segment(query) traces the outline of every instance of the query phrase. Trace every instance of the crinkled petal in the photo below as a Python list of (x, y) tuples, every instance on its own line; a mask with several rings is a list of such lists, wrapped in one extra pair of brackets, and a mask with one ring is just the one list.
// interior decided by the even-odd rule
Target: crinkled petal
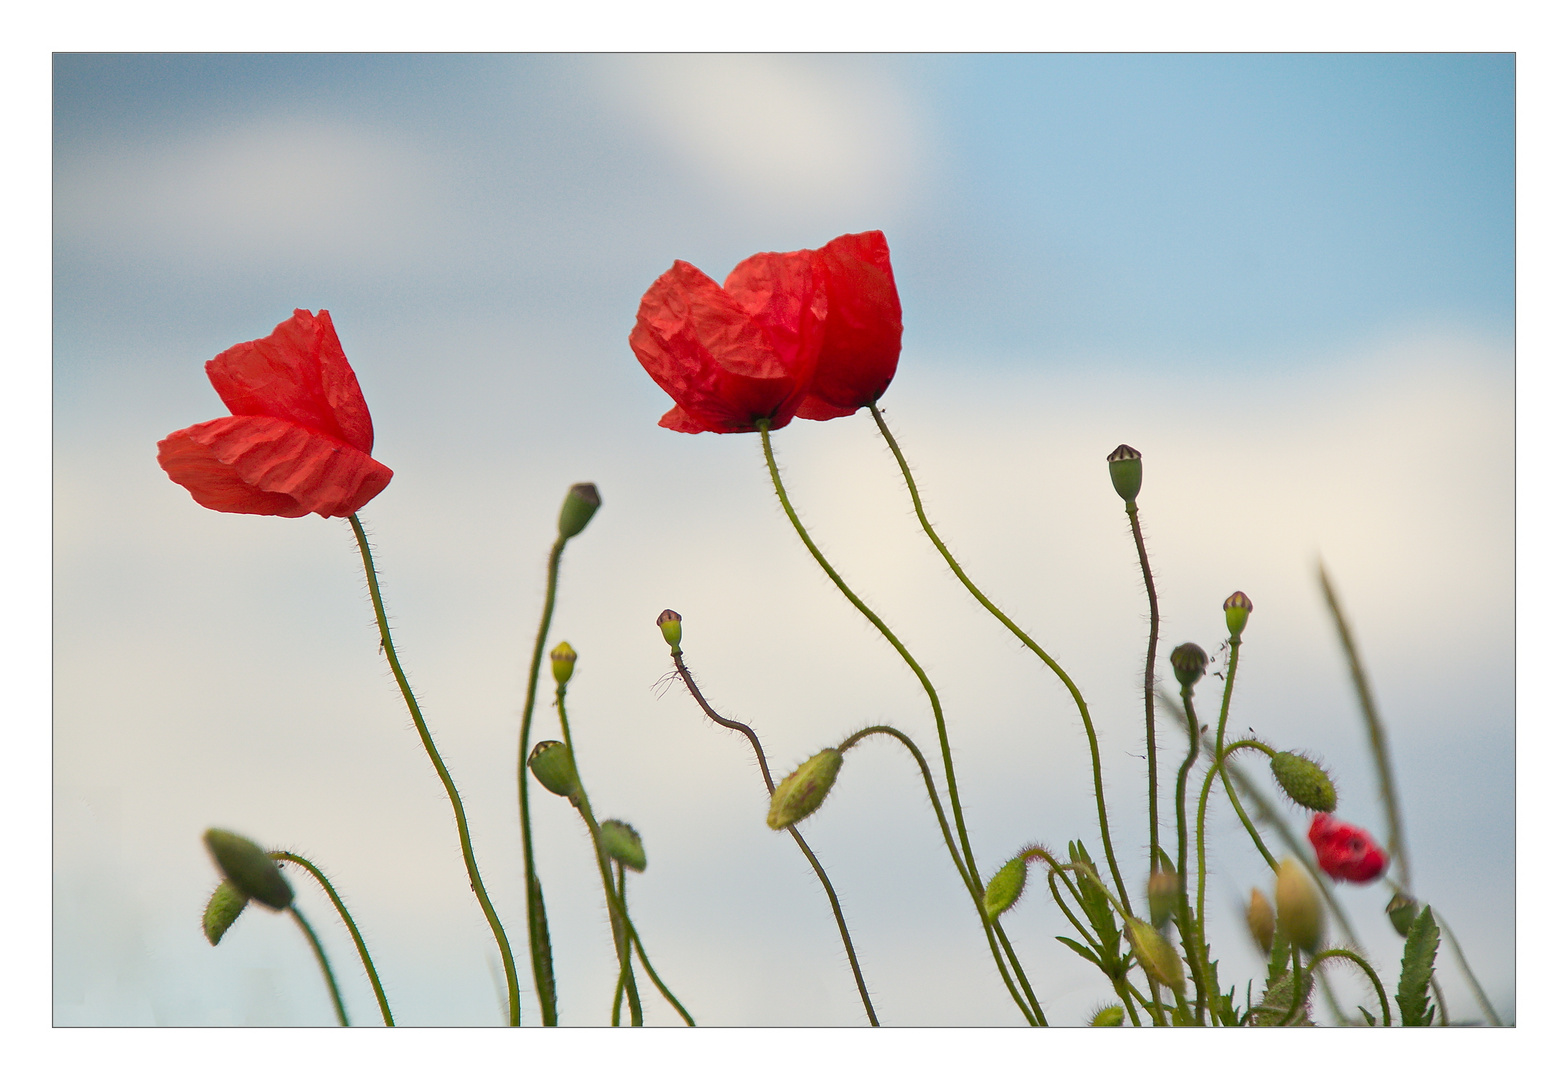
[(851, 415), (863, 406), (841, 406), (835, 405), (809, 392), (796, 410), (795, 415), (801, 418), (821, 421)]
[(901, 309), (886, 239), (880, 231), (840, 236), (818, 250), (828, 303), (824, 340), (809, 397), (821, 403), (799, 413), (811, 419), (827, 419), (848, 414), (880, 398), (894, 376), (901, 350), (902, 326)]
[(158, 443), (158, 463), (202, 505), (218, 511), (296, 517), (313, 512), (325, 517), (345, 517), (357, 511), (388, 485), (393, 472), (354, 447), (287, 420), (252, 416), (233, 416), (210, 421), (173, 433)]
[(759, 252), (738, 264), (725, 279), (724, 292), (734, 298), (766, 335), (776, 355), (793, 372), (810, 383), (821, 350), (828, 303), (820, 261), (811, 250), (788, 253)]
[(369, 454), (373, 445), (373, 428), (367, 405), (325, 308), (315, 315), (297, 308), (292, 318), (279, 324), (268, 337), (235, 345), (206, 364), (209, 380), (234, 415), (271, 417), (290, 421)]

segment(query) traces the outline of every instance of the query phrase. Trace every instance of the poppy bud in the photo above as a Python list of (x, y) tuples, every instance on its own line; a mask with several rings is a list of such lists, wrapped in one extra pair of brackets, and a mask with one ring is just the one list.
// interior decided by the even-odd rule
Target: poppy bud
[(1263, 954), (1268, 955), (1272, 948), (1275, 932), (1275, 913), (1261, 890), (1254, 887), (1251, 891), (1249, 902), (1246, 909), (1246, 922), (1254, 940)]
[(601, 497), (595, 484), (586, 482), (573, 485), (569, 490), (563, 503), (558, 522), (559, 535), (563, 539), (569, 539), (583, 531), (601, 504)]
[(836, 748), (828, 748), (813, 756), (780, 782), (774, 792), (766, 820), (767, 825), (774, 830), (782, 830), (803, 820), (820, 806), (834, 783), (843, 762), (843, 755)]
[(1150, 874), (1147, 885), (1147, 896), (1150, 914), (1150, 920), (1156, 928), (1163, 928), (1170, 920), (1176, 909), (1181, 892), (1180, 883), (1175, 874), (1163, 869)]
[(249, 897), (235, 886), (229, 879), (224, 878), (218, 885), (209, 900), (203, 916), (203, 931), (212, 946), (216, 946), (229, 927), (234, 923), (249, 901)]
[(1197, 644), (1189, 642), (1177, 646), (1169, 658), (1175, 675), (1183, 688), (1192, 686), (1205, 673), (1208, 661), (1207, 651)]
[(1150, 924), (1135, 919), (1127, 922), (1126, 933), (1138, 963), (1151, 978), (1175, 990), (1183, 990), (1186, 982), (1180, 956), (1172, 944), (1168, 941)]
[(563, 641), (549, 654), (554, 678), (558, 686), (564, 686), (572, 677), (574, 670), (577, 654), (567, 642)]
[(276, 864), (263, 849), (250, 840), (228, 831), (212, 828), (203, 835), (204, 842), (220, 871), (241, 893), (275, 910), (280, 910), (289, 906), (293, 898), (293, 891)]
[(1320, 765), (1306, 757), (1292, 752), (1277, 752), (1272, 759), (1271, 769), (1278, 784), (1286, 796), (1299, 805), (1314, 811), (1333, 811), (1337, 805), (1337, 792), (1331, 780)]
[(1125, 444), (1121, 444), (1108, 457), (1110, 475), (1117, 494), (1129, 503), (1134, 502), (1141, 488), (1142, 470), (1140, 452)]
[(1277, 928), (1291, 945), (1309, 952), (1315, 951), (1321, 934), (1322, 924), (1322, 906), (1315, 886), (1306, 870), (1295, 859), (1286, 859), (1279, 864), (1276, 883)]
[(1234, 638), (1239, 636), (1247, 624), (1253, 605), (1244, 592), (1236, 591), (1227, 598), (1222, 605), (1225, 615), (1228, 630)]
[(1382, 876), (1389, 858), (1365, 829), (1336, 819), (1325, 813), (1317, 813), (1309, 829), (1308, 838), (1314, 848), (1320, 868), (1335, 880), (1365, 883)]
[(679, 649), (682, 633), (682, 625), (681, 616), (676, 612), (670, 609), (666, 609), (657, 617), (656, 622), (667, 644), (673, 649)]
[(987, 885), (984, 894), (984, 908), (987, 921), (994, 921), (1016, 904), (1022, 893), (1026, 882), (1027, 867), (1023, 857), (1015, 857), (1000, 868)]
[(1099, 1009), (1092, 1014), (1089, 1024), (1092, 1027), (1119, 1027), (1123, 1025), (1125, 1014), (1123, 1007), (1119, 1005), (1109, 1005)]
[(527, 763), (530, 770), (545, 788), (555, 794), (575, 800), (580, 791), (580, 784), (570, 752), (564, 743), (554, 740), (545, 740), (536, 744), (529, 756)]
[(1421, 908), (1420, 901), (1400, 891), (1391, 899), (1385, 910), (1393, 927), (1401, 937), (1408, 937), (1412, 926)]
[(609, 858), (636, 872), (643, 872), (646, 867), (646, 855), (640, 836), (632, 826), (619, 820), (607, 819), (600, 823), (600, 831), (605, 853)]

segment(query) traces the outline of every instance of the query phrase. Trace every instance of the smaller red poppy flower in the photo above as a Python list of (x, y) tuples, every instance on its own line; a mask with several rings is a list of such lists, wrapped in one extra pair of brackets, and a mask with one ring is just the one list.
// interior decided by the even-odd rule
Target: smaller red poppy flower
[(827, 288), (828, 311), (823, 346), (812, 385), (796, 414), (807, 419), (824, 420), (849, 415), (879, 399), (895, 374), (901, 350), (902, 327), (901, 306), (892, 271), (888, 244), (881, 230), (840, 236), (818, 250)]
[(327, 312), (296, 309), (292, 318), (279, 324), (270, 336), (231, 347), (206, 364), (208, 378), (233, 415), (174, 432), (158, 443), (158, 463), (203, 506), (225, 512), (297, 517), (313, 512), (325, 517), (351, 515), (385, 488), (393, 472), (369, 456), (374, 437), (369, 412)]
[(1383, 874), (1388, 864), (1388, 857), (1365, 829), (1339, 820), (1326, 813), (1315, 814), (1307, 836), (1314, 847), (1319, 865), (1324, 872), (1336, 880), (1364, 883), (1375, 880)]

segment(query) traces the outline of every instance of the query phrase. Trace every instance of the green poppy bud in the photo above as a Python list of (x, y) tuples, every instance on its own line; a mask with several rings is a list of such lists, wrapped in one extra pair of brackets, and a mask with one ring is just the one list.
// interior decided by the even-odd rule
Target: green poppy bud
[(634, 828), (625, 822), (613, 819), (606, 819), (600, 823), (600, 832), (606, 856), (636, 872), (643, 872), (646, 867), (646, 855), (640, 836)]
[(1177, 646), (1169, 657), (1175, 676), (1183, 688), (1190, 687), (1205, 674), (1208, 661), (1207, 651), (1197, 644), (1189, 642)]
[(1322, 903), (1311, 877), (1298, 861), (1286, 858), (1278, 865), (1276, 885), (1277, 929), (1290, 944), (1310, 953), (1316, 950), (1322, 928)]
[(1016, 857), (1003, 865), (996, 873), (986, 887), (983, 900), (985, 915), (988, 921), (994, 921), (1002, 914), (1011, 909), (1021, 896), (1026, 882), (1027, 868), (1024, 858)]
[(679, 649), (682, 633), (681, 615), (670, 609), (666, 609), (657, 617), (656, 622), (667, 644), (674, 650)]
[(573, 675), (577, 654), (567, 642), (563, 641), (549, 654), (554, 678), (558, 686), (564, 687)]
[(563, 742), (555, 740), (545, 740), (536, 744), (529, 756), (527, 763), (530, 770), (545, 788), (555, 794), (574, 800), (580, 792), (580, 783), (570, 751)]
[(595, 483), (578, 483), (570, 488), (561, 509), (558, 525), (559, 534), (562, 539), (570, 539), (583, 531), (601, 504), (601, 498)]
[(780, 782), (774, 792), (766, 820), (767, 825), (774, 830), (782, 830), (801, 821), (815, 811), (823, 802), (835, 781), (843, 762), (843, 756), (836, 748), (828, 748), (813, 756)]
[(1420, 901), (1400, 891), (1391, 899), (1385, 910), (1393, 927), (1401, 937), (1408, 937), (1413, 924), (1421, 909)]
[(1186, 981), (1180, 956), (1173, 945), (1148, 923), (1134, 919), (1127, 924), (1126, 933), (1138, 963), (1150, 977), (1162, 984), (1176, 990), (1184, 990)]
[(293, 898), (293, 891), (276, 864), (259, 845), (234, 833), (214, 828), (206, 831), (203, 839), (220, 872), (243, 894), (275, 910), (280, 910), (289, 906)]
[(1267, 956), (1272, 948), (1275, 932), (1275, 914), (1267, 899), (1261, 891), (1255, 887), (1251, 891), (1249, 902), (1246, 909), (1246, 921), (1253, 939), (1263, 954)]
[(1119, 1005), (1109, 1005), (1096, 1010), (1092, 1015), (1089, 1023), (1090, 1027), (1119, 1027), (1123, 1025), (1125, 1014), (1123, 1007)]
[(1246, 627), (1253, 605), (1244, 592), (1236, 591), (1227, 598), (1222, 605), (1228, 629), (1233, 638), (1238, 637)]
[(1140, 452), (1125, 444), (1121, 444), (1108, 457), (1109, 469), (1114, 488), (1119, 496), (1129, 503), (1134, 502), (1141, 488), (1142, 470)]
[(249, 902), (249, 897), (225, 877), (218, 885), (209, 900), (203, 916), (203, 931), (212, 946), (216, 946), (228, 929), (232, 925)]
[(1161, 869), (1152, 873), (1148, 879), (1147, 892), (1151, 923), (1157, 928), (1162, 928), (1170, 921), (1176, 910), (1181, 893), (1180, 882), (1174, 873)]
[(1291, 752), (1277, 752), (1272, 759), (1271, 768), (1277, 782), (1285, 795), (1298, 804), (1308, 809), (1321, 812), (1331, 812), (1337, 807), (1337, 793), (1333, 783), (1321, 766), (1303, 755)]

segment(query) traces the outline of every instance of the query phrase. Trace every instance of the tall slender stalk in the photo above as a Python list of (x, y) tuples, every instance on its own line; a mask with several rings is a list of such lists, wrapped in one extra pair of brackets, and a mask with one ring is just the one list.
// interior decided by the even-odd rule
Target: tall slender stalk
[(384, 990), (363, 938), (354, 920), (337, 892), (323, 872), (308, 859), (288, 851), (275, 851), (267, 853), (269, 858), (292, 863), (305, 869), (317, 882), (329, 898), (352, 937), (360, 958), (376, 997), (383, 1018), (384, 1026), (391, 1027), (395, 1025)]
[(1154, 678), (1159, 622), (1158, 602), (1150, 564), (1142, 534), (1135, 500), (1127, 499), (1126, 510), (1135, 542), (1150, 608), (1150, 628), (1144, 684), (1148, 777), (1149, 781), (1150, 855), (1151, 873), (1158, 868), (1158, 789), (1156, 756), (1157, 752), (1154, 723)]
[(313, 929), (298, 908), (291, 904), (287, 909), (306, 937), (317, 959), (331, 996), (340, 1026), (349, 1027), (349, 1022), (338, 986), (327, 957)]

